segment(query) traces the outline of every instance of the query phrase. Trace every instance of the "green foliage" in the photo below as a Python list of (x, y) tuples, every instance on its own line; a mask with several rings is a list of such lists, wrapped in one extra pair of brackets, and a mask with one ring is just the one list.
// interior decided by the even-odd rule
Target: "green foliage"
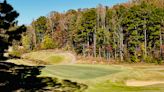
[[(40, 46), (40, 43), (42, 49), (52, 48), (49, 42), (53, 42), (50, 39), (53, 39), (57, 48), (63, 48), (67, 50), (71, 50), (76, 51), (77, 54), (81, 54), (84, 56), (97, 56), (105, 58), (106, 57), (114, 59), (125, 59), (129, 61), (134, 62), (147, 61), (145, 56), (152, 56), (160, 53), (161, 55), (158, 55), (158, 58), (161, 58), (163, 51), (162, 53), (161, 46), (164, 42), (163, 40), (164, 38), (164, 10), (163, 5), (158, 2), (164, 2), (161, 0), (133, 0), (133, 2), (124, 4), (116, 5), (110, 8), (107, 5), (106, 7), (101, 5), (95, 8), (74, 10), (70, 10), (65, 13), (53, 12), (50, 13), (50, 16), (46, 17), (42, 16), (37, 19), (38, 20), (33, 21), (32, 25), (33, 29), (35, 29), (37, 44), (36, 46)], [(47, 47), (43, 46), (43, 44), (47, 44)], [(46, 35), (50, 36), (45, 39)], [(49, 41), (46, 41), (49, 37)], [(156, 57), (151, 57), (154, 58)]]
[(46, 35), (44, 38), (42, 43), (41, 44), (41, 48), (44, 49), (52, 49), (56, 47), (55, 42), (54, 43), (53, 39)]
[(36, 21), (35, 23), (34, 21), (36, 30), (38, 33), (41, 33), (45, 32), (47, 28), (46, 24), (47, 18), (43, 16), (39, 17)]
[(140, 44), (144, 42), (145, 36), (144, 32), (146, 29), (146, 40), (147, 44), (146, 45), (148, 50), (150, 50), (156, 47), (156, 48), (159, 47), (160, 37), (159, 39), (160, 31), (160, 21), (158, 17), (162, 16), (157, 13), (157, 8), (151, 5), (147, 4), (143, 2), (139, 5), (134, 6), (129, 9), (128, 10), (124, 16), (122, 24), (125, 28), (126, 26), (125, 33), (125, 38), (128, 42), (127, 43), (128, 50), (131, 56), (131, 60), (134, 61), (138, 60), (136, 58), (136, 54), (135, 54)]
[(95, 9), (91, 9), (87, 10), (82, 13), (82, 17), (80, 19), (78, 23), (78, 30), (77, 30), (75, 35), (74, 42), (76, 43), (75, 46), (76, 47), (75, 50), (79, 53), (83, 52), (82, 51), (83, 46), (80, 44), (86, 45), (87, 43), (92, 44), (93, 42), (93, 33), (95, 29), (96, 23), (96, 13)]
[(17, 45), (13, 45), (12, 47), (12, 51), (9, 52), (9, 56), (11, 57), (20, 58), (22, 54), (23, 54), (28, 51), (23, 48), (19, 48), (19, 46)]
[(145, 59), (144, 59), (146, 63), (151, 63), (158, 64), (162, 64), (162, 60), (159, 58), (154, 58), (154, 56), (150, 56), (152, 55), (145, 57)]
[(37, 38), (37, 43), (43, 42), (42, 41), (47, 29), (47, 24), (46, 26), (47, 20), (47, 18), (43, 16), (39, 17), (36, 21), (33, 22), (34, 28), (36, 32), (36, 38), (37, 36), (36, 40)]
[(26, 35), (22, 37), (22, 43), (23, 47), (27, 50), (31, 50), (31, 42), (30, 38), (31, 40), (30, 36)]
[(20, 51), (14, 49), (13, 51), (8, 54), (12, 57), (15, 57), (20, 58), (22, 54)]
[(109, 35), (110, 36), (109, 32), (104, 29), (100, 28), (96, 30), (98, 31), (96, 33), (97, 39), (97, 44), (98, 46), (102, 46), (108, 44), (109, 44), (107, 38), (108, 40)]

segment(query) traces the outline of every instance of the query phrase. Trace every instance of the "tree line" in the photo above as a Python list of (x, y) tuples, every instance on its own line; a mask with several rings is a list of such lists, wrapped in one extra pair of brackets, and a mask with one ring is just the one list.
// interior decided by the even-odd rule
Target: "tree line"
[(78, 54), (85, 56), (99, 57), (104, 58), (108, 60), (114, 59), (115, 60), (131, 62), (160, 62), (163, 60), (164, 52), (164, 44), (163, 46), (164, 38), (164, 0), (132, 0), (128, 2), (116, 5), (112, 7), (104, 6), (100, 4), (95, 8), (88, 8), (75, 10), (71, 9), (63, 13), (55, 12), (57, 11), (50, 12), (48, 16), (42, 16), (37, 19), (32, 21), (31, 25), (27, 27), (27, 33), (23, 34), (22, 43), (26, 50), (44, 49), (48, 49), (63, 48), (67, 50), (71, 50), (76, 52)]

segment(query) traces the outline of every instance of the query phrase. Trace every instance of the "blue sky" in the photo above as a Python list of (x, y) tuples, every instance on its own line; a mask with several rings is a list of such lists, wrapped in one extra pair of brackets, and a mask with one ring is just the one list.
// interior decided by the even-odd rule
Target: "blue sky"
[[(44, 16), (48, 15), (51, 11), (57, 11), (62, 12), (66, 11), (70, 9), (87, 8), (95, 7), (99, 4), (110, 6), (114, 5), (118, 3), (126, 2), (129, 0), (7, 0), (9, 4), (11, 4), (18, 13), (19, 11), (20, 15), (18, 18), (18, 23), (21, 24), (30, 24), (33, 19), (37, 19), (40, 16)], [(3, 1), (4, 0), (0, 0), (1, 1)]]

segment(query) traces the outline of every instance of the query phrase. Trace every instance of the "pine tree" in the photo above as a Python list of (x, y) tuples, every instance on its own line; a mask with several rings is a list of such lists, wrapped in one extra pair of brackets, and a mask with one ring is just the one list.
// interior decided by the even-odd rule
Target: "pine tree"
[(41, 43), (43, 39), (45, 34), (46, 34), (47, 28), (46, 22), (47, 24), (47, 18), (43, 16), (40, 16), (37, 20), (33, 22), (34, 26), (34, 27), (36, 34), (37, 43)]
[[(0, 59), (3, 59), (3, 53), (6, 52), (4, 51), (8, 49), (8, 46), (12, 45), (13, 40), (20, 40), (21, 36), (21, 33), (25, 31), (26, 29), (24, 25), (16, 28), (12, 28), (17, 24), (17, 21), (15, 20), (19, 15), (13, 8), (11, 5), (6, 2), (6, 0), (3, 1), (5, 2), (1, 2), (0, 5)], [(10, 29), (11, 28), (13, 29)]]

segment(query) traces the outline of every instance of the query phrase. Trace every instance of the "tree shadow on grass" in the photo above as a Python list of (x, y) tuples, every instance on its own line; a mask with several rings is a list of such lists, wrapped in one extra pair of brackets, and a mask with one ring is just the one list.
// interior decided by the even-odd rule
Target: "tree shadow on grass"
[[(62, 82), (58, 82), (56, 78), (44, 77), (37, 77), (41, 72), (40, 70), (44, 68), (44, 66), (33, 66), (17, 65), (12, 63), (6, 62), (0, 62), (0, 91), (3, 92), (11, 92), (15, 91), (37, 92), (35, 91), (43, 92), (47, 91), (60, 92), (74, 92), (76, 90), (81, 90), (81, 91), (87, 88), (87, 86), (83, 84), (78, 83), (69, 81), (67, 80), (63, 80)], [(61, 90), (58, 90), (59, 89)]]

